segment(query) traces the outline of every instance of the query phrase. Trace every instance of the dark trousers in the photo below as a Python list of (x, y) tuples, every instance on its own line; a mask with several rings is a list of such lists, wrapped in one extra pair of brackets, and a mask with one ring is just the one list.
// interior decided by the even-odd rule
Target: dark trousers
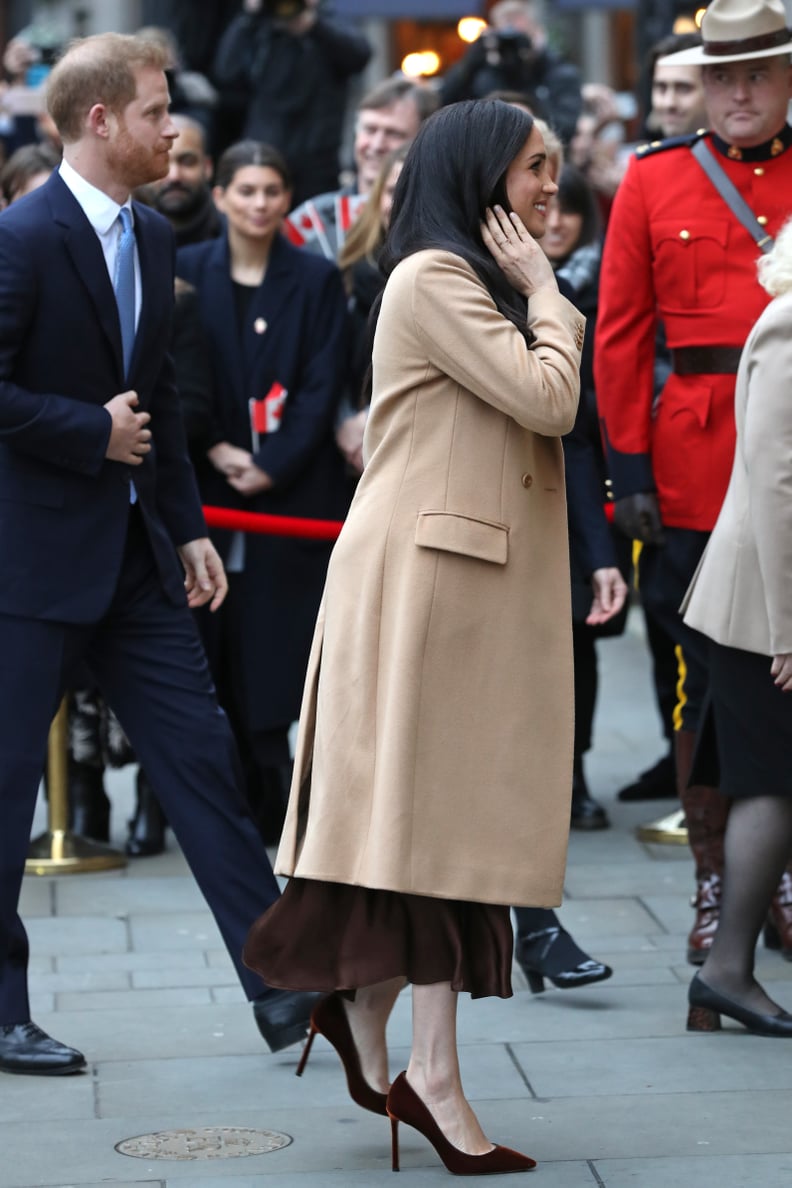
[(659, 546), (643, 546), (640, 559), (640, 587), (642, 600), (646, 608), (681, 650), (681, 661), (675, 721), (677, 727), (691, 732), (697, 729), (708, 682), (708, 644), (705, 637), (685, 624), (679, 609), (709, 537), (709, 533), (672, 527), (665, 529), (666, 544)]
[(226, 717), (218, 706), (202, 646), (190, 611), (165, 600), (138, 510), (132, 508), (124, 563), (112, 604), (101, 622), (86, 626), (0, 616), (0, 895), (0, 1025), (29, 1019), (27, 984), (28, 941), (17, 907), (50, 722), (81, 660), (115, 711), (156, 790), (169, 821), (216, 920), (248, 999), (265, 992), (261, 979), (242, 965), (241, 953), (250, 925), (280, 894), (263, 845), (249, 815), (239, 779), (239, 761)]

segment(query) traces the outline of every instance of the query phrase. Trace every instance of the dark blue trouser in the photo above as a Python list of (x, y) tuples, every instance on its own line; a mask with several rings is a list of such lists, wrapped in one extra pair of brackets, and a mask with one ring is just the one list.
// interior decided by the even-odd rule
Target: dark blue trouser
[(165, 600), (137, 511), (132, 511), (124, 566), (113, 601), (101, 623), (85, 626), (0, 616), (0, 1025), (28, 1020), (27, 970), (28, 942), (17, 908), (50, 723), (78, 662), (83, 661), (119, 718), (160, 799), (168, 819), (217, 922), (248, 999), (266, 991), (260, 977), (245, 968), (240, 957), (250, 925), (280, 894), (262, 842), (250, 817), (240, 783), (238, 758), (226, 717), (218, 707), (204, 652), (190, 611)]

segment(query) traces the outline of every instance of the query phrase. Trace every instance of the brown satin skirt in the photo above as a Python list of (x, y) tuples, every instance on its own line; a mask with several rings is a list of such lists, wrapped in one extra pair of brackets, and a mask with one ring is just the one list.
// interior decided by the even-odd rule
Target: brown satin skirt
[(415, 984), (450, 983), (454, 990), (469, 992), (473, 998), (489, 996), (510, 997), (513, 938), (509, 907), (428, 897), (306, 879), (290, 879), (281, 897), (252, 925), (243, 954), (245, 964), (260, 975), (269, 986), (286, 989), (348, 992), (401, 976)]

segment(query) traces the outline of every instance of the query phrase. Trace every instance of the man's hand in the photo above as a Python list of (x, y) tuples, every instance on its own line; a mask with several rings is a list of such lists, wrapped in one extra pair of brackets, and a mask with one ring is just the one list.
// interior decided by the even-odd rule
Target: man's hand
[(665, 541), (657, 496), (655, 492), (642, 492), (616, 500), (614, 506), (614, 523), (628, 538), (641, 541), (647, 544), (662, 545)]
[(628, 592), (628, 588), (618, 568), (614, 567), (606, 567), (593, 571), (591, 582), (594, 596), (591, 609), (586, 619), (586, 624), (594, 626), (604, 624), (622, 609)]
[(188, 542), (177, 549), (185, 571), (185, 587), (189, 606), (192, 610), (209, 602), (209, 610), (214, 613), (224, 601), (228, 591), (228, 583), (223, 564), (211, 541), (205, 537)]
[(792, 691), (792, 653), (778, 654), (773, 659), (771, 667), (771, 675), (773, 676), (775, 685), (784, 692), (788, 692)]
[(150, 421), (150, 413), (133, 411), (139, 403), (137, 393), (133, 391), (127, 391), (114, 397), (104, 405), (112, 420), (112, 429), (105, 455), (110, 460), (136, 466), (141, 464), (145, 456), (151, 449), (151, 431), (146, 427)]

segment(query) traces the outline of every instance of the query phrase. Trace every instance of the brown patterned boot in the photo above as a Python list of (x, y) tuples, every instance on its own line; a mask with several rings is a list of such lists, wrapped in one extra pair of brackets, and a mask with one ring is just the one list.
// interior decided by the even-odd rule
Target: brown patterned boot
[(691, 769), (696, 737), (695, 731), (676, 731), (675, 740), (678, 786), (688, 832), (688, 841), (695, 860), (697, 891), (691, 902), (697, 914), (687, 942), (687, 960), (693, 964), (703, 964), (713, 940), (719, 919), (724, 860), (723, 853), (723, 841), (731, 801), (715, 788), (704, 785), (687, 786)]
[(790, 863), (783, 875), (780, 883), (771, 903), (764, 931), (764, 941), (767, 948), (773, 950), (780, 950), (785, 960), (792, 961), (792, 863)]

